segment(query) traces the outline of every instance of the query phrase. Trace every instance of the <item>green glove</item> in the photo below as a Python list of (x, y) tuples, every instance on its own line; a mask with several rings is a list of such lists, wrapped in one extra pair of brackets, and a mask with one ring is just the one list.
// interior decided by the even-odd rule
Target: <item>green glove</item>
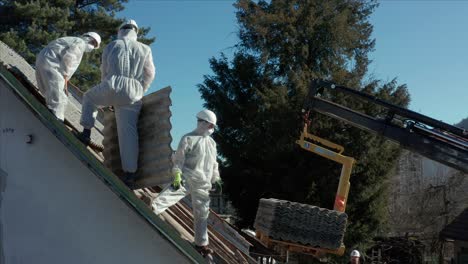
[(181, 178), (182, 173), (179, 171), (174, 173), (174, 179), (172, 185), (172, 187), (176, 190), (178, 190), (180, 187), (182, 179)]

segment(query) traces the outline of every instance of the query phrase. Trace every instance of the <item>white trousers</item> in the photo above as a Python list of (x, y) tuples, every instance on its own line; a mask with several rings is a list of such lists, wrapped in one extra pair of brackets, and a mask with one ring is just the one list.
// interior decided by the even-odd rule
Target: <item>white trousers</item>
[(104, 83), (101, 83), (85, 93), (83, 98), (82, 107), (81, 125), (86, 129), (90, 129), (94, 126), (97, 114), (97, 107), (114, 106), (117, 128), (121, 161), (123, 171), (132, 173), (137, 171), (138, 167), (138, 155), (139, 151), (138, 138), (138, 119), (142, 104), (141, 100), (133, 103), (129, 101), (125, 105), (125, 99), (113, 89)]
[(194, 230), (195, 234), (194, 237), (196, 246), (205, 246), (209, 244), (207, 228), (207, 221), (209, 214), (209, 205), (210, 203), (209, 190), (205, 190), (200, 188), (196, 188), (196, 186), (191, 187), (188, 181), (184, 181), (184, 184), (176, 191), (170, 184), (163, 189), (163, 190), (152, 203), (153, 211), (157, 214), (163, 213), (166, 209), (175, 204), (186, 196), (190, 194), (191, 196), (194, 219)]
[(49, 64), (46, 58), (42, 57), (42, 53), (40, 53), (36, 62), (36, 78), (38, 87), (41, 92), (45, 97), (47, 106), (54, 114), (57, 118), (63, 121), (64, 120), (65, 112), (68, 102), (68, 98), (64, 91), (65, 85), (65, 80), (62, 74), (55, 68)]

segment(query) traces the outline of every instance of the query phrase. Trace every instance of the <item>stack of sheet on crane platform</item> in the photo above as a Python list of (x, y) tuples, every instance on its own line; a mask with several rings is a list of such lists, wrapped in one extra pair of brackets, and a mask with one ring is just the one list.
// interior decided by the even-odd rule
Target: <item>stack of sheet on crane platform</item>
[(346, 228), (347, 221), (347, 217), (346, 213), (326, 209), (315, 206), (275, 199), (261, 199), (257, 213), (254, 227), (258, 230), (272, 239), (285, 241), (329, 249), (336, 249), (341, 246)]

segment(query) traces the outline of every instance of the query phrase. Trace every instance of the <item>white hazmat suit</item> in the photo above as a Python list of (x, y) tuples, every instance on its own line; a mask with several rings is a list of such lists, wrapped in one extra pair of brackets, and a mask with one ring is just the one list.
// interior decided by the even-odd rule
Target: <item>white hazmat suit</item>
[(153, 62), (152, 53), (150, 47), (137, 41), (137, 35), (135, 31), (131, 29), (119, 29), (118, 39), (107, 45), (103, 52), (101, 70), (101, 83), (86, 92), (83, 98), (81, 125), (86, 129), (91, 129), (94, 125), (97, 113), (97, 107), (114, 106), (116, 119), (122, 168), (124, 172), (134, 173), (137, 169), (138, 155), (138, 136), (137, 123), (142, 104), (141, 99), (153, 80), (155, 75), (155, 68)]
[(57, 118), (63, 121), (67, 104), (68, 104), (68, 97), (64, 90), (67, 81), (72, 77), (79, 65), (82, 59), (83, 53), (91, 51), (94, 47), (90, 44), (88, 38), (76, 37), (62, 37), (51, 42), (39, 53), (36, 59), (36, 77), (39, 89), (45, 97), (47, 106), (54, 114)]
[(152, 204), (153, 209), (156, 214), (160, 214), (169, 207), (175, 204), (187, 195), (191, 194), (192, 205), (194, 217), (195, 244), (198, 246), (207, 246), (209, 243), (207, 229), (207, 221), (209, 214), (209, 205), (210, 201), (209, 192), (212, 188), (212, 184), (220, 180), (218, 168), (218, 164), (216, 160), (217, 154), (216, 143), (210, 136), (213, 130), (208, 127), (209, 123), (199, 121), (197, 127), (194, 131), (183, 136), (179, 144), (174, 160), (174, 166), (173, 173), (182, 172), (182, 184), (178, 190), (169, 185), (156, 197)]

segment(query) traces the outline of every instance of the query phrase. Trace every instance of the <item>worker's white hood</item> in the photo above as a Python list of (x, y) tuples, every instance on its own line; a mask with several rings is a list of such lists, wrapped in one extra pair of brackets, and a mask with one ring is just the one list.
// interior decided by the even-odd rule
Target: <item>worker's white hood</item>
[(118, 31), (118, 38), (121, 39), (127, 38), (128, 39), (136, 41), (137, 40), (137, 36), (136, 32), (132, 29), (122, 29)]

